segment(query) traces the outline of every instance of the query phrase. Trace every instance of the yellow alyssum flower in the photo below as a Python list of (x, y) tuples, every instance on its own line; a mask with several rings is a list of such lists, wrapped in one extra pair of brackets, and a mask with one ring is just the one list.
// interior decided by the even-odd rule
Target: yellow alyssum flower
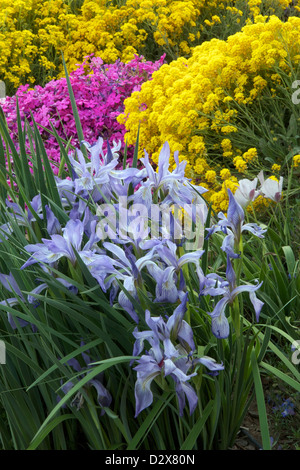
[(246, 162), (250, 162), (258, 156), (257, 149), (255, 148), (250, 148), (250, 149), (243, 153), (242, 157)]
[(239, 157), (235, 157), (233, 160), (233, 162), (237, 170), (242, 173), (247, 169), (247, 163), (243, 158)]
[(216, 172), (214, 170), (210, 170), (205, 173), (205, 178), (208, 183), (214, 183), (216, 179)]
[(279, 172), (281, 169), (281, 165), (275, 164), (273, 164), (271, 168), (273, 172)]
[(222, 180), (226, 180), (230, 178), (231, 174), (230, 170), (225, 168), (220, 171), (220, 176)]
[[(300, 19), (292, 16), (285, 23), (275, 16), (271, 16), (268, 20), (260, 21), (245, 26), (242, 31), (230, 36), (227, 40), (213, 39), (193, 48), (191, 58), (180, 58), (162, 66), (153, 76), (151, 81), (142, 85), (140, 92), (131, 96), (125, 103), (125, 111), (119, 116), (118, 121), (125, 123), (128, 142), (134, 144), (139, 121), (143, 123), (140, 139), (141, 147), (147, 148), (156, 163), (159, 155), (154, 137), (161, 146), (164, 141), (169, 141), (172, 152), (179, 149), (190, 164), (192, 178), (211, 185), (209, 197), (214, 199), (215, 208), (222, 200), (212, 195), (221, 191), (221, 181), (225, 181), (222, 170), (248, 178), (257, 173), (261, 167), (260, 160), (265, 156), (259, 153), (254, 143), (250, 147), (243, 124), (243, 117), (255, 110), (256, 99), (260, 99), (267, 88), (278, 90), (278, 66), (286, 76), (291, 72), (290, 65), (299, 54), (300, 42)], [(213, 183), (208, 182), (205, 176), (208, 171), (214, 171), (220, 175), (220, 181), (216, 178)], [(274, 65), (265, 63), (269, 53), (274, 61)], [(250, 7), (261, 7), (260, 2), (252, 2)], [(146, 107), (140, 109), (142, 102)], [(288, 52), (289, 61), (285, 60)], [(237, 95), (239, 102), (234, 100)], [(241, 119), (241, 109), (244, 113)]]
[[(84, 57), (92, 53), (106, 61), (113, 61), (119, 58), (125, 61), (131, 60), (134, 54), (143, 54), (146, 58), (148, 51), (153, 56), (159, 51), (167, 52), (168, 60), (178, 59), (178, 55), (191, 56), (193, 47), (210, 37), (215, 37), (218, 30), (226, 30), (229, 24), (236, 25), (240, 22), (239, 29), (247, 23), (243, 11), (228, 0), (221, 1), (207, 0), (144, 0), (140, 2), (136, 0), (124, 0), (116, 2), (108, 2), (104, 0), (81, 0), (74, 2), (67, 0), (0, 0), (0, 17), (1, 33), (0, 44), (1, 48), (0, 65), (1, 77), (9, 83), (12, 72), (9, 68), (16, 66), (13, 82), (20, 84), (36, 76), (45, 81), (63, 74), (60, 51), (63, 50), (69, 71), (73, 70), (77, 64), (83, 62)], [(273, 8), (280, 16), (289, 5), (288, 0), (268, 0), (264, 2), (257, 0), (245, 0), (243, 9), (250, 14), (247, 22), (265, 25), (267, 18), (261, 15), (267, 9), (269, 13)], [(255, 71), (262, 58), (268, 65), (275, 65), (277, 55), (281, 57), (284, 66), (285, 52), (282, 48), (270, 43), (267, 50), (261, 55), (262, 46), (257, 48), (258, 54), (249, 65), (249, 69)], [(209, 60), (215, 59), (226, 79), (239, 80), (239, 75), (234, 64), (234, 53), (231, 67), (222, 66), (219, 54), (210, 55)], [(30, 30), (32, 34), (31, 42), (32, 50), (15, 47), (13, 34), (21, 35)], [(252, 96), (242, 100), (243, 91), (236, 97), (246, 103), (257, 97), (263, 85), (264, 75), (256, 82), (252, 92)], [(27, 73), (28, 66), (19, 68), (20, 56), (28, 62), (31, 72)], [(240, 56), (245, 46), (237, 41), (235, 54)], [(201, 36), (205, 28), (207, 36)], [(39, 60), (42, 55), (44, 60)]]
[(300, 166), (300, 155), (298, 154), (296, 155), (294, 155), (293, 158), (293, 166), (296, 167)]

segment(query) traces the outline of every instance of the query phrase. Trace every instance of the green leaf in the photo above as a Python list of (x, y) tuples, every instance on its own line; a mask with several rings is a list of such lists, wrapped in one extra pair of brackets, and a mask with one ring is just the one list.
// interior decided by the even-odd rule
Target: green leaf
[(285, 257), (288, 269), (288, 273), (292, 276), (293, 276), (295, 270), (296, 262), (294, 254), (292, 248), (289, 246), (283, 246), (282, 249), (285, 255)]
[(141, 444), (143, 440), (144, 440), (159, 416), (174, 396), (175, 393), (165, 392), (158, 401), (157, 401), (148, 415), (143, 421), (137, 432), (133, 437), (127, 449), (128, 450), (136, 450)]
[[(43, 158), (43, 162), (45, 175), (47, 184), (47, 195), (51, 196), (52, 200), (62, 209), (62, 203), (58, 191), (53, 171), (50, 164), (42, 139), (37, 127), (37, 126), (32, 115), (32, 120), (35, 132), (37, 139), (39, 150)], [(39, 155), (38, 149), (36, 154)]]
[(126, 139), (124, 151), (123, 162), (123, 170), (127, 169), (126, 168), (127, 156), (127, 149), (128, 151), (127, 146), (128, 148), (127, 144), (127, 140)]
[[(66, 78), (68, 90), (70, 98), (73, 114), (75, 121), (76, 129), (79, 142), (81, 142), (84, 140), (84, 136), (81, 124), (77, 107), (74, 94), (69, 76), (64, 58), (63, 53), (62, 54), (62, 60)], [(86, 158), (87, 152), (85, 147), (83, 147), (82, 151)]]
[[(133, 158), (132, 166), (133, 168), (137, 168), (138, 153), (139, 141), (140, 124), (139, 124), (136, 141)], [(128, 196), (130, 196), (133, 194), (134, 190), (134, 189), (131, 182), (128, 190)]]
[[(40, 435), (44, 430), (48, 424), (53, 419), (55, 415), (60, 409), (71, 397), (73, 395), (81, 389), (84, 385), (95, 377), (102, 372), (112, 366), (125, 362), (129, 362), (136, 358), (133, 356), (123, 356), (109, 359), (101, 361), (101, 364), (90, 371), (77, 383), (73, 386), (52, 410), (37, 432), (33, 439), (34, 442)], [(78, 374), (82, 376), (82, 371)]]
[(214, 400), (211, 400), (207, 405), (204, 410), (202, 414), (194, 425), (192, 429), (184, 442), (181, 447), (180, 450), (192, 450), (205, 424), (215, 405), (215, 404)]
[[(102, 343), (103, 341), (102, 339), (98, 339), (93, 341), (92, 341), (87, 344), (82, 345), (84, 346), (79, 347), (74, 351), (61, 359), (58, 362), (62, 364), (66, 364), (70, 359), (72, 359), (83, 352), (87, 351), (91, 348)], [(58, 364), (54, 364), (46, 371), (39, 375), (39, 377), (27, 388), (27, 392), (28, 391), (40, 383), (45, 380), (45, 378), (55, 370), (58, 368)]]
[[(17, 117), (18, 135), (18, 139), (20, 150), (20, 156), (22, 168), (22, 180), (26, 194), (29, 199), (32, 199), (37, 193), (32, 175), (29, 168), (27, 152), (26, 153), (25, 143), (23, 135), (18, 99), (18, 97), (16, 101), (17, 109)], [(25, 132), (25, 127), (24, 130)]]
[(300, 392), (300, 382), (293, 379), (286, 374), (274, 367), (262, 361), (261, 365), (262, 367), (270, 372), (280, 379), (293, 388), (298, 392)]
[(259, 369), (254, 349), (251, 354), (251, 360), (253, 376), (256, 396), (256, 400), (258, 409), (260, 428), (262, 439), (263, 450), (271, 450), (271, 443), (270, 439), (268, 422), (267, 417), (265, 402), (263, 389), (260, 376)]
[(53, 429), (63, 422), (64, 422), (70, 419), (75, 419), (75, 416), (71, 414), (65, 414), (55, 418), (52, 422), (48, 423), (48, 424), (37, 437), (32, 440), (27, 450), (35, 450), (47, 436)]

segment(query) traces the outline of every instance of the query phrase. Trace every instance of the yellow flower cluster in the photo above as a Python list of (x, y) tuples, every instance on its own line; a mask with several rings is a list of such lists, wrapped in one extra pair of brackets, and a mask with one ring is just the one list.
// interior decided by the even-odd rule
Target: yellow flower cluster
[(298, 154), (296, 155), (294, 155), (293, 160), (293, 165), (295, 168), (300, 166), (300, 155)]
[[(83, 62), (84, 57), (93, 53), (107, 63), (111, 63), (118, 59), (127, 62), (134, 58), (134, 54), (143, 54), (147, 60), (156, 60), (165, 52), (168, 61), (176, 59), (180, 56), (189, 57), (194, 47), (213, 37), (225, 38), (237, 31), (248, 21), (260, 21), (260, 15), (273, 13), (280, 16), (289, 4), (289, 0), (238, 0), (234, 1), (200, 0), (119, 0), (115, 2), (103, 0), (79, 0), (75, 2), (68, 0), (0, 0), (0, 78), (6, 82), (8, 91), (14, 91), (20, 84), (35, 83), (42, 85), (52, 78), (63, 75), (63, 68), (61, 64), (61, 51), (63, 51), (69, 70), (73, 70), (77, 64)], [(236, 99), (243, 100), (243, 83), (236, 91)], [(264, 84), (262, 76), (255, 88), (260, 89)], [(209, 106), (213, 106), (218, 95), (210, 99)], [(222, 132), (227, 133), (231, 131), (230, 126), (224, 126)]]
[(277, 172), (276, 173), (280, 172), (281, 169), (281, 165), (275, 164), (273, 164), (272, 168), (271, 168), (273, 172)]
[(62, 0), (45, 1), (41, 0), (16, 0), (12, 2), (8, 0), (0, 0), (0, 79), (5, 81), (8, 93), (16, 89), (19, 85), (29, 83), (37, 83), (41, 84), (54, 76), (58, 66), (61, 62), (61, 56), (60, 52), (67, 44), (68, 31), (73, 27), (71, 11), (67, 3)]
[[(288, 76), (292, 73), (291, 68), (300, 50), (300, 18), (290, 17), (287, 22), (281, 22), (278, 17), (274, 16), (267, 20), (244, 26), (242, 31), (231, 36), (225, 41), (214, 39), (194, 48), (191, 58), (181, 58), (163, 66), (153, 74), (152, 80), (143, 84), (140, 92), (133, 93), (125, 102), (125, 112), (118, 117), (118, 121), (126, 125), (128, 143), (134, 143), (140, 123), (140, 152), (146, 147), (156, 164), (160, 149), (165, 141), (169, 142), (172, 152), (178, 150), (181, 158), (189, 161), (188, 170), (193, 181), (208, 186), (210, 190), (207, 195), (215, 210), (222, 210), (227, 200), (226, 186), (235, 190), (236, 184), (235, 175), (249, 177), (258, 174), (265, 162), (258, 145), (249, 145), (241, 117), (241, 109), (244, 114), (253, 112), (253, 122), (256, 116), (256, 103), (266, 88), (276, 88), (275, 72), (279, 69)], [(294, 157), (294, 165), (299, 161)], [(278, 166), (272, 169), (278, 172)]]

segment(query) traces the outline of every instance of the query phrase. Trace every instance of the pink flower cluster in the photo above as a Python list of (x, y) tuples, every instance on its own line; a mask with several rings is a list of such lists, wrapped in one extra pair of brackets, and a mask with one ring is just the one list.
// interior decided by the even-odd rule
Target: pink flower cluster
[[(153, 72), (158, 69), (164, 62), (165, 54), (156, 62), (145, 61), (144, 56), (136, 56), (133, 60), (126, 64), (119, 60), (112, 64), (104, 64), (101, 58), (97, 58), (92, 55), (86, 57), (84, 63), (79, 65), (77, 69), (69, 74), (76, 102), (85, 140), (89, 142), (96, 142), (100, 135), (112, 145), (114, 141), (121, 140), (122, 144), (120, 155), (124, 149), (124, 141), (125, 127), (116, 121), (116, 117), (124, 111), (124, 101), (132, 92), (140, 90), (142, 83), (151, 79)], [(52, 123), (60, 137), (67, 141), (71, 138), (71, 145), (78, 148), (79, 144), (77, 137), (76, 126), (68, 91), (66, 77), (58, 80), (51, 80), (45, 87), (37, 86), (29, 90), (29, 85), (21, 86), (14, 97), (7, 97), (1, 105), (5, 115), (11, 136), (17, 149), (18, 145), (17, 114), (16, 109), (16, 97), (18, 97), (21, 119), (24, 124), (26, 118), (31, 125), (32, 123), (31, 113), (40, 130), (51, 165), (55, 174), (57, 174), (60, 160), (60, 148), (55, 138), (40, 126), (51, 129), (50, 122)], [(26, 144), (29, 157), (31, 152), (28, 140)]]

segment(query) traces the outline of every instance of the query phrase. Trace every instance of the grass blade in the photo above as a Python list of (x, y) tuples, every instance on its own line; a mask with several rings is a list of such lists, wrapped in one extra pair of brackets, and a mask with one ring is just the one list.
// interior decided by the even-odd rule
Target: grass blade
[(49, 423), (48, 424), (38, 436), (32, 440), (27, 450), (35, 450), (47, 436), (53, 429), (63, 422), (64, 422), (70, 419), (75, 419), (75, 416), (71, 414), (67, 414), (59, 416)]
[(267, 417), (265, 402), (263, 389), (259, 371), (259, 369), (255, 353), (256, 352), (252, 351), (251, 356), (251, 360), (253, 376), (256, 396), (256, 400), (257, 404), (259, 417), (260, 427), (262, 439), (263, 450), (271, 450), (271, 443), (270, 439), (268, 422)]
[(192, 429), (184, 442), (181, 447), (180, 450), (192, 450), (209, 416), (212, 411), (215, 404), (213, 400), (211, 400), (207, 405), (204, 410), (202, 414), (194, 425)]

